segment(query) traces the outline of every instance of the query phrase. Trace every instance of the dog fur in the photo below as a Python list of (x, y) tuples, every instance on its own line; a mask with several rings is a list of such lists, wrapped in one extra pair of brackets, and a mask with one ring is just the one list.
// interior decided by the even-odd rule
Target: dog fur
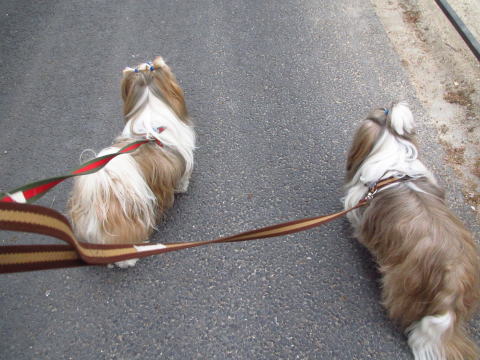
[[(116, 152), (128, 143), (145, 138), (157, 139), (163, 146), (152, 143), (143, 145), (133, 153), (120, 155), (112, 160), (101, 170), (92, 174), (76, 178), (69, 205), (69, 210), (76, 234), (81, 241), (98, 244), (132, 244), (144, 242), (148, 239), (165, 210), (172, 206), (175, 192), (186, 192), (193, 167), (193, 151), (195, 147), (195, 135), (186, 108), (183, 92), (170, 69), (161, 57), (157, 57), (153, 63), (141, 63), (136, 69), (126, 68), (123, 72), (121, 91), (124, 104), (123, 109), (126, 124), (121, 134), (110, 147), (102, 150), (98, 156)], [(134, 266), (136, 259), (118, 263), (119, 266)]]
[(431, 173), (418, 158), (417, 146), (414, 141), (414, 122), (412, 113), (406, 103), (401, 102), (393, 105), (389, 110), (379, 109), (372, 111), (366, 120), (362, 122), (355, 135), (347, 160), (345, 208), (350, 208), (366, 195), (369, 184), (390, 176), (408, 175), (414, 177), (412, 181), (392, 185), (379, 192), (366, 208), (356, 210), (348, 215), (357, 239), (368, 248), (376, 260), (382, 277), (382, 301), (390, 317), (408, 333), (408, 342), (416, 360), (446, 360), (479, 359), (479, 350), (465, 332), (465, 323), (478, 305), (480, 297), (480, 265), (478, 249), (471, 234), (462, 223), (447, 207), (443, 191)]

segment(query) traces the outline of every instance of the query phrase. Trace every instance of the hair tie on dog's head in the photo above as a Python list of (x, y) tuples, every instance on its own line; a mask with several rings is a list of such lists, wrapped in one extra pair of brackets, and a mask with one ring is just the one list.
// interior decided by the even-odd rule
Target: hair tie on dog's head
[(149, 69), (150, 71), (154, 71), (155, 70), (154, 66), (152, 62), (146, 62), (147, 65), (149, 65)]
[(140, 72), (139, 71), (138, 68), (135, 68), (134, 71), (136, 73)]
[(389, 110), (385, 108), (383, 109), (386, 116), (387, 115), (389, 114)]

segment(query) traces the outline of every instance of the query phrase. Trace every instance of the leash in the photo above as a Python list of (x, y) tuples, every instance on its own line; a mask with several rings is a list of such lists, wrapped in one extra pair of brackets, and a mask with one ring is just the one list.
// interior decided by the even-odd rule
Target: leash
[(175, 251), (212, 244), (255, 240), (286, 235), (310, 229), (321, 225), (338, 218), (356, 209), (366, 205), (380, 189), (397, 182), (407, 181), (411, 179), (408, 175), (401, 177), (391, 177), (380, 181), (370, 186), (367, 195), (361, 200), (354, 207), (328, 215), (286, 222), (212, 240), (162, 244), (109, 245), (101, 244), (92, 244), (79, 241), (75, 238), (71, 225), (63, 215), (52, 209), (36, 205), (11, 202), (0, 202), (0, 230), (27, 232), (50, 236), (64, 241), (66, 245), (12, 245), (0, 246), (0, 273), (8, 273), (69, 267), (95, 265), (102, 265), (125, 260), (145, 257)]
[[(146, 139), (133, 142), (126, 145), (117, 152), (99, 157), (93, 159), (83, 164), (78, 168), (67, 174), (38, 181), (22, 186), (6, 192), (0, 193), (0, 202), (10, 202), (31, 203), (39, 199), (55, 186), (69, 178), (82, 175), (87, 175), (98, 171), (108, 164), (112, 159), (120, 155), (134, 152), (141, 146), (148, 143), (155, 143), (163, 148), (163, 144), (159, 140), (147, 138)], [(157, 129), (158, 134), (162, 132), (166, 129), (161, 127)]]

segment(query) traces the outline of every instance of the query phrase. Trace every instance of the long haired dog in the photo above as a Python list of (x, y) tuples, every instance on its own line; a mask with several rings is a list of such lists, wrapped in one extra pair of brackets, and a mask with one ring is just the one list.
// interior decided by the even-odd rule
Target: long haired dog
[(442, 360), (479, 359), (478, 349), (464, 331), (464, 323), (472, 313), (480, 298), (480, 269), (479, 254), (473, 238), (461, 222), (446, 206), (443, 192), (433, 176), (417, 158), (417, 149), (413, 139), (414, 122), (412, 114), (406, 103), (397, 103), (390, 109), (373, 110), (357, 131), (348, 156), (346, 182), (345, 209), (353, 206), (366, 194), (368, 184), (387, 177), (409, 175), (415, 180), (395, 184), (380, 191), (365, 209), (354, 210), (349, 217), (359, 241), (368, 248), (377, 261), (382, 278), (382, 299), (390, 317), (406, 330), (408, 341), (416, 360)]
[[(98, 156), (116, 152), (122, 147), (131, 142), (147, 138), (158, 139), (163, 146), (152, 143), (143, 145), (133, 153), (121, 155), (113, 159), (101, 170), (93, 174), (76, 178), (70, 202), (70, 213), (76, 235), (83, 241), (99, 244), (130, 244), (144, 242), (151, 234), (157, 222), (166, 209), (172, 206), (175, 192), (186, 192), (193, 166), (193, 152), (195, 145), (195, 135), (188, 116), (182, 91), (170, 69), (161, 57), (157, 57), (152, 63), (144, 63), (135, 68), (126, 68), (123, 72), (121, 90), (124, 103), (123, 110), (126, 124), (122, 133), (111, 146), (102, 150)], [(120, 266), (133, 266), (136, 260), (129, 260), (116, 264)]]

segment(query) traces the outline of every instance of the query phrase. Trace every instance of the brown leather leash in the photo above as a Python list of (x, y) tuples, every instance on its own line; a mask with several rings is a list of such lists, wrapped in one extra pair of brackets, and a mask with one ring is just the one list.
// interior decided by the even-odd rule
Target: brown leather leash
[(125, 260), (138, 258), (212, 244), (255, 240), (286, 235), (310, 229), (321, 225), (338, 218), (357, 208), (367, 205), (377, 191), (396, 182), (409, 181), (409, 176), (391, 177), (380, 181), (370, 186), (367, 195), (361, 200), (354, 207), (328, 215), (309, 218), (286, 222), (212, 240), (161, 244), (144, 243), (132, 245), (105, 245), (85, 243), (76, 239), (69, 221), (60, 213), (52, 209), (36, 205), (22, 203), (0, 202), (0, 230), (36, 233), (53, 237), (64, 241), (66, 245), (8, 245), (0, 246), (0, 273), (7, 273), (60, 268), (91, 265), (102, 265)]

